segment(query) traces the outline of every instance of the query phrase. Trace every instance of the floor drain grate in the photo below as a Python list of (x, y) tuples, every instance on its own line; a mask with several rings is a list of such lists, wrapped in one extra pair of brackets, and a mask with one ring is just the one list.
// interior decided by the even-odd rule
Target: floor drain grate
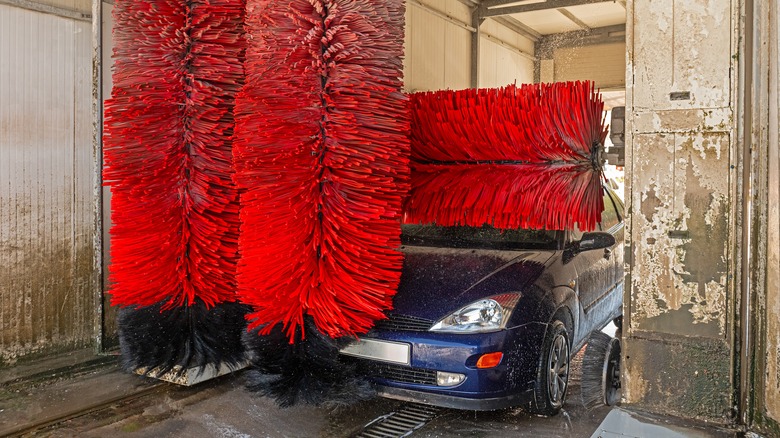
[(441, 409), (437, 407), (410, 403), (404, 405), (400, 410), (379, 417), (366, 425), (363, 430), (354, 436), (356, 438), (398, 438), (407, 437), (430, 421)]

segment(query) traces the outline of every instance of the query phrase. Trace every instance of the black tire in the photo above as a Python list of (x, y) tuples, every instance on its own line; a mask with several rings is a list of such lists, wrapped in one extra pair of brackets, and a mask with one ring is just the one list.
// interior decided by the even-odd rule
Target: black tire
[(549, 326), (545, 338), (537, 367), (537, 375), (534, 390), (535, 402), (531, 409), (532, 413), (548, 416), (556, 415), (563, 407), (568, 387), (571, 355), (570, 336), (565, 324), (561, 321), (556, 319)]

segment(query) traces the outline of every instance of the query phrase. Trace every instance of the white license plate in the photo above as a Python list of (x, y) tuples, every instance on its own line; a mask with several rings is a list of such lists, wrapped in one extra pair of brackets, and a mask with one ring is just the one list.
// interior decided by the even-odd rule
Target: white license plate
[(342, 354), (368, 359), (410, 365), (410, 345), (405, 343), (377, 340), (364, 338), (355, 342), (340, 350)]

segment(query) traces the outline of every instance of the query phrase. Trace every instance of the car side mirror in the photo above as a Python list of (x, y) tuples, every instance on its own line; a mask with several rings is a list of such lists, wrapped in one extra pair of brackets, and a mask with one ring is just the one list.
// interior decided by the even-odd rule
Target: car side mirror
[(584, 233), (577, 247), (578, 251), (587, 251), (597, 249), (608, 248), (614, 245), (617, 242), (612, 234), (604, 232), (587, 232), (589, 233)]

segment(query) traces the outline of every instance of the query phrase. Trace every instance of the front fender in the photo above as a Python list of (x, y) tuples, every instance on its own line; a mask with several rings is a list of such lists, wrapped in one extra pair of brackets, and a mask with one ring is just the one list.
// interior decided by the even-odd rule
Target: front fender
[(510, 322), (512, 327), (516, 327), (525, 324), (538, 322), (539, 323), (549, 324), (558, 312), (565, 309), (571, 319), (572, 326), (575, 331), (579, 323), (579, 315), (576, 294), (574, 290), (565, 286), (557, 286), (547, 291), (535, 285), (526, 290), (515, 308), (512, 318)]

